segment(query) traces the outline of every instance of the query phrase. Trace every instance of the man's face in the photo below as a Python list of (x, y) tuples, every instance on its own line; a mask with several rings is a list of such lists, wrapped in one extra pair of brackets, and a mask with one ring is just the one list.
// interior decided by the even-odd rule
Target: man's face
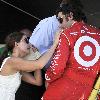
[(70, 23), (71, 21), (69, 16), (65, 15), (61, 12), (59, 12), (57, 18), (60, 24), (60, 28), (64, 28), (63, 29), (70, 27)]

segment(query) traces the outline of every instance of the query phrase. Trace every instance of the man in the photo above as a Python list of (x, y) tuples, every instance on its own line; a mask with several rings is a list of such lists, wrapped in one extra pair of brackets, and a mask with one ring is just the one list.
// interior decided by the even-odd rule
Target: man
[[(45, 18), (39, 22), (39, 23), (34, 30), (31, 37), (30, 38), (29, 42), (37, 48), (41, 54), (45, 53), (45, 50), (46, 52), (51, 45), (52, 45), (54, 38), (55, 33), (58, 32), (59, 32), (60, 28), (59, 30), (59, 23), (56, 17), (56, 15), (50, 17), (46, 18)], [(65, 4), (70, 3), (74, 5), (76, 5), (81, 9), (83, 9), (83, 6), (81, 2), (79, 1), (81, 0), (62, 0), (60, 4), (61, 7), (64, 3)]]
[[(33, 46), (37, 48), (40, 53), (41, 54), (45, 53), (50, 47), (53, 43), (54, 37), (57, 32), (61, 32), (62, 30), (63, 29), (59, 27), (59, 23), (56, 17), (56, 15), (49, 17), (42, 20), (41, 20), (34, 30), (31, 37), (30, 37), (29, 41)], [(70, 3), (77, 6), (78, 8), (83, 9), (83, 6), (81, 2), (79, 1), (81, 0), (62, 0), (60, 4), (61, 7), (64, 3), (65, 4)], [(49, 65), (50, 61), (45, 67), (46, 70), (48, 68), (50, 64)], [(85, 22), (86, 20), (86, 18), (84, 14), (83, 19)]]
[[(54, 16), (46, 18), (40, 21), (39, 23), (34, 30), (32, 34), (32, 35), (29, 40), (30, 44), (32, 44), (34, 48), (35, 47), (36, 47), (41, 55), (47, 51), (51, 46), (53, 43), (54, 37), (56, 32), (58, 31), (59, 27), (59, 23), (57, 19), (56, 20), (56, 15), (54, 15)], [(47, 68), (48, 68), (50, 61), (44, 68), (45, 71)]]
[(54, 16), (46, 18), (40, 21), (39, 23), (34, 30), (31, 37), (30, 36), (29, 42), (37, 48), (41, 54), (45, 53), (50, 47), (53, 43), (55, 33), (56, 33), (59, 28), (59, 24), (58, 19), (57, 21), (55, 14)]
[(87, 100), (92, 90), (93, 85), (96, 77), (97, 75), (100, 71), (100, 30), (99, 30), (88, 25), (84, 23), (83, 18), (84, 13), (76, 6), (70, 4), (66, 4), (61, 7), (60, 7), (57, 12), (57, 18), (60, 24), (60, 27), (65, 29), (61, 34), (61, 35), (58, 46), (52, 59), (50, 67), (47, 70), (45, 75), (46, 77), (46, 81), (48, 85), (46, 92), (44, 94), (42, 99), (45, 100)]

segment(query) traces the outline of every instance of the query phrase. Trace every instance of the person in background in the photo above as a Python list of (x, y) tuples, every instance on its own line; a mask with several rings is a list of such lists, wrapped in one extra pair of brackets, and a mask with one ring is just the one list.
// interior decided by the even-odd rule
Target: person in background
[[(18, 32), (14, 32), (10, 34), (9, 34), (6, 39), (6, 47), (7, 47), (5, 52), (4, 52), (3, 56), (0, 56), (0, 61), (1, 65), (0, 70), (0, 98), (3, 100), (15, 100), (15, 94), (20, 85), (21, 81), (21, 79), (22, 79), (27, 82), (32, 84), (41, 85), (41, 77), (41, 73), (39, 69), (42, 69), (46, 64), (52, 56), (54, 51), (55, 51), (55, 49), (58, 44), (60, 34), (56, 34), (56, 37), (52, 47), (43, 55), (38, 59), (36, 60), (26, 60), (22, 58), (25, 57), (28, 53), (29, 55), (29, 51), (30, 47), (29, 42), (26, 35), (24, 33)], [(36, 71), (37, 69), (37, 77), (36, 79), (28, 73), (26, 72)], [(11, 56), (7, 57), (8, 50), (9, 51), (11, 52)], [(40, 82), (38, 82), (39, 80)]]
[(29, 39), (32, 34), (32, 31), (30, 29), (26, 28), (22, 29), (21, 28), (20, 32), (25, 34)]
[(61, 27), (64, 29), (62, 33), (61, 34), (59, 43), (57, 47), (50, 65), (46, 72), (45, 76), (47, 84), (47, 89), (44, 94), (42, 98), (42, 100), (88, 100), (90, 94), (92, 90), (94, 82), (96, 77), (100, 72), (100, 30), (99, 30), (88, 25), (83, 21), (83, 15), (84, 15), (81, 9), (76, 5), (76, 6), (70, 3), (68, 4), (64, 4), (59, 8), (58, 9), (56, 13), (56, 16), (60, 24), (60, 28)]
[(1, 45), (3, 44), (0, 44), (0, 54), (1, 56), (5, 48), (5, 44)]
[(45, 53), (51, 46), (53, 44), (54, 36), (57, 31), (59, 27), (59, 23), (57, 19), (56, 20), (56, 15), (54, 15), (54, 16), (46, 18), (42, 20), (41, 20), (32, 33), (32, 35), (29, 40), (30, 43), (37, 48), (40, 53), (41, 54)]
[[(59, 29), (59, 23), (57, 19), (56, 20), (56, 15), (49, 17), (42, 20), (41, 20), (32, 33), (32, 35), (29, 40), (29, 41), (31, 45), (32, 43), (33, 47), (36, 47), (41, 55), (45, 53), (52, 45), (54, 40), (54, 36), (55, 34)], [(48, 68), (49, 62), (48, 63), (44, 68), (44, 71)]]

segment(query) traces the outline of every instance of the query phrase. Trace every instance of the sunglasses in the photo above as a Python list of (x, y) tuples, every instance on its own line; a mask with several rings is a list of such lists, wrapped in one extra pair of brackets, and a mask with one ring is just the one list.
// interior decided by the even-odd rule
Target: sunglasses
[(28, 37), (24, 39), (27, 44), (29, 44), (29, 38)]
[(58, 22), (61, 24), (62, 24), (63, 20), (63, 18), (59, 17), (57, 17)]

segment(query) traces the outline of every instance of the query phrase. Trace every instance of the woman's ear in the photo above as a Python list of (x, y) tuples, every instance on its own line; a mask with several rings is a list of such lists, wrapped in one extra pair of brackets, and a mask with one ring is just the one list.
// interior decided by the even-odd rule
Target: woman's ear
[(17, 44), (19, 43), (15, 42), (15, 47), (19, 45)]

